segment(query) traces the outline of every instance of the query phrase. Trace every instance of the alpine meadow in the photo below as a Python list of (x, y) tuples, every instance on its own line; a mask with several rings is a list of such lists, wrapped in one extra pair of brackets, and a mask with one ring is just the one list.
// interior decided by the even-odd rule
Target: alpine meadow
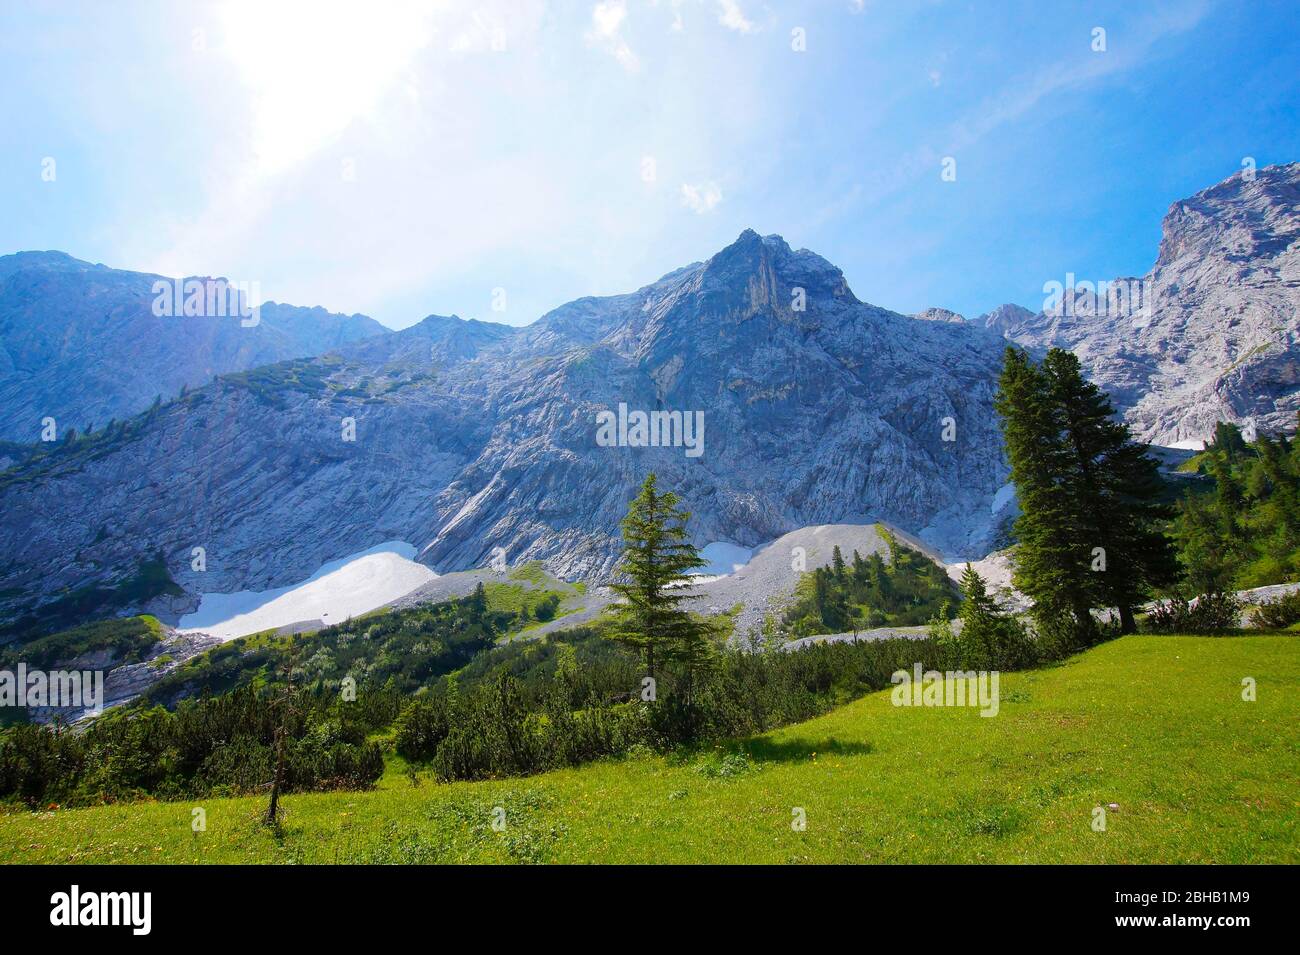
[[(0, 137), (0, 696), (0, 862), (16, 927), (188, 941), (207, 898), (231, 908), (211, 938), (246, 937), (245, 909), (209, 866), (236, 866), (279, 925), (267, 937), (346, 944), (356, 912), (424, 912), (430, 889), (381, 867), (414, 865), (861, 866), (872, 910), (925, 925), (935, 914), (1000, 935), (1041, 922), (1084, 934), (1170, 927), (1229, 935), (1286, 922), (1282, 881), (1300, 856), (1300, 37), (1290, 3), (1205, 0), (1047, 5), (736, 0), (384, 0), (202, 0), (168, 5), (59, 0), (0, 9)], [(277, 865), (366, 867), (360, 877), (312, 868), (282, 880)]]

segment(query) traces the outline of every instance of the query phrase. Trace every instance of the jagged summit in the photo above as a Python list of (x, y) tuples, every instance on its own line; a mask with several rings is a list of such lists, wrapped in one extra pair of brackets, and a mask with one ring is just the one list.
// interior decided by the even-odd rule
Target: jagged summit
[[(694, 541), (758, 546), (800, 527), (884, 520), (951, 557), (981, 557), (996, 541), (1010, 493), (992, 397), (1005, 343), (990, 328), (1026, 345), (1062, 344), (1077, 351), (1092, 377), (1113, 395), (1140, 437), (1167, 443), (1206, 434), (1221, 417), (1292, 428), (1300, 392), (1300, 208), (1294, 201), (1300, 165), (1262, 169), (1257, 180), (1221, 183), (1170, 210), (1157, 266), (1140, 281), (1144, 313), (1045, 316), (1010, 304), (968, 323), (933, 311), (922, 321), (858, 301), (837, 268), (816, 254), (748, 229), (717, 253), (630, 293), (567, 302), (524, 329), (433, 315), (411, 329), (344, 346), (314, 366), (222, 380), (156, 410), (119, 440), (20, 465), (0, 487), (0, 592), (45, 594), (129, 575), (157, 551), (189, 593), (268, 588), (301, 581), (327, 561), (390, 540), (408, 541), (438, 572), (480, 566), (500, 547), (512, 563), (539, 558), (560, 575), (605, 579), (619, 554), (618, 525), (642, 478), (653, 469), (691, 510)], [(4, 360), (19, 368), (51, 343), (42, 329), (30, 345), (11, 331), (51, 328), (97, 360), (72, 379), (88, 394), (111, 389), (94, 375), (119, 372), (77, 336), (140, 312), (139, 276), (107, 270), (0, 281)], [(647, 446), (596, 441), (596, 416), (620, 408), (703, 416), (701, 454), (669, 441)], [(9, 408), (30, 399), (28, 387), (0, 365)], [(195, 540), (217, 555), (201, 579), (188, 569)], [(355, 422), (356, 442), (340, 441), (339, 421)]]
[(965, 317), (946, 308), (938, 307), (931, 307), (917, 313), (914, 313), (911, 317), (922, 320), (933, 321), (962, 323), (966, 321)]
[(1015, 333), (1027, 322), (1033, 322), (1036, 313), (1016, 303), (1005, 303), (974, 319), (975, 323), (1007, 337), (1014, 337)]
[[(618, 523), (648, 470), (679, 493), (692, 513), (697, 545), (721, 540), (754, 547), (803, 526), (884, 519), (949, 552), (982, 556), (998, 528), (988, 504), (1007, 478), (990, 401), (1001, 346), (993, 336), (961, 324), (918, 321), (857, 301), (838, 269), (820, 256), (750, 230), (711, 257), (625, 295), (576, 299), (522, 329), (437, 315), (399, 332), (344, 346), (313, 370), (281, 379), (224, 380), (158, 410), (123, 447), (105, 447), (81, 465), (0, 487), (6, 521), (0, 532), (0, 584), (45, 592), (138, 565), (141, 557), (161, 550), (178, 582), (191, 593), (266, 588), (305, 579), (325, 561), (390, 540), (408, 541), (438, 572), (480, 566), (499, 546), (513, 563), (541, 558), (558, 574), (604, 579), (619, 555)], [(597, 442), (596, 415), (621, 407), (702, 417), (698, 455), (681, 443), (606, 446)], [(201, 578), (189, 570), (189, 551), (200, 536), (211, 553), (222, 553)], [(140, 474), (165, 475), (146, 498), (130, 494)], [(356, 442), (340, 442), (339, 421), (355, 421)], [(956, 420), (960, 443), (943, 441), (943, 421)]]
[(1137, 437), (1156, 444), (1199, 446), (1223, 419), (1265, 432), (1293, 431), (1300, 404), (1300, 306), (1300, 162), (1237, 173), (1187, 199), (1173, 203), (1164, 219), (1158, 257), (1151, 271), (1138, 279), (1120, 279), (1128, 294), (1121, 300), (1093, 305), (1083, 296), (1070, 297), (1067, 306), (1052, 314), (1013, 312), (987, 322), (1015, 342), (1030, 347), (1060, 346), (1077, 352), (1090, 378), (1111, 393)]

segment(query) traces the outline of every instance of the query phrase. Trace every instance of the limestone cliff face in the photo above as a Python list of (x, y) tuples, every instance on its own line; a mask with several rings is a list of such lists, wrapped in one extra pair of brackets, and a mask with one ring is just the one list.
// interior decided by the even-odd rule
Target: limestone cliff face
[[(304, 578), (322, 563), (388, 539), (407, 539), (440, 572), (484, 564), (499, 546), (511, 562), (539, 557), (559, 574), (598, 577), (610, 571), (618, 552), (618, 524), (644, 475), (653, 469), (690, 507), (697, 544), (719, 539), (752, 546), (806, 525), (887, 520), (951, 554), (979, 556), (993, 533), (989, 502), (1007, 479), (991, 400), (1003, 340), (974, 324), (910, 318), (857, 301), (839, 270), (814, 253), (748, 231), (708, 261), (683, 268), (632, 294), (570, 302), (524, 329), (433, 316), (402, 332), (345, 345), (332, 355), (227, 376), (139, 417), (114, 435), (59, 450), (0, 476), (0, 590), (50, 597), (66, 587), (123, 576), (154, 552), (162, 552), (177, 580), (191, 593), (284, 585)], [(630, 411), (703, 414), (703, 448), (604, 446), (597, 442), (597, 414), (623, 405)], [(190, 570), (192, 548), (202, 546), (208, 559), (205, 573)]]
[[(560, 575), (602, 577), (616, 561), (619, 521), (643, 476), (653, 469), (690, 507), (696, 544), (720, 539), (752, 547), (804, 526), (884, 520), (955, 558), (987, 553), (1010, 498), (992, 396), (1005, 338), (1035, 348), (1061, 344), (1079, 353), (1091, 378), (1111, 393), (1139, 439), (1166, 444), (1207, 437), (1221, 418), (1268, 430), (1292, 429), (1300, 402), (1300, 163), (1227, 180), (1170, 209), (1156, 266), (1138, 281), (1140, 298), (1099, 308), (1078, 290), (1056, 315), (1006, 305), (971, 323), (938, 308), (910, 318), (858, 301), (839, 270), (818, 255), (748, 231), (707, 261), (686, 266), (633, 293), (568, 302), (524, 329), (436, 315), (405, 331), (366, 338), (368, 321), (265, 305), (259, 337), (231, 338), (230, 329), (197, 323), (159, 326), (147, 307), (149, 279), (45, 252), (0, 258), (0, 405), (8, 435), (28, 437), (32, 416), (50, 414), (78, 426), (119, 417), (114, 431), (40, 455), (12, 445), (1, 448), (0, 614), (87, 584), (124, 578), (157, 552), (189, 594), (284, 585), (303, 579), (325, 562), (391, 539), (408, 540), (440, 572), (482, 565), (501, 547), (511, 562), (538, 558)], [(621, 408), (624, 414), (670, 413), (704, 421), (699, 454), (687, 448), (598, 442), (598, 417)], [(235, 371), (121, 424), (124, 415), (194, 379)], [(333, 349), (334, 353), (239, 371), (268, 361)], [(205, 572), (190, 569), (195, 547), (206, 552)]]
[(1029, 347), (1065, 346), (1079, 355), (1091, 380), (1111, 393), (1138, 438), (1158, 445), (1207, 439), (1220, 419), (1266, 432), (1294, 431), (1300, 403), (1300, 162), (1258, 170), (1252, 180), (1238, 174), (1171, 207), (1163, 222), (1163, 235), (1155, 267), (1138, 281), (1142, 306), (1099, 307), (1077, 294), (1067, 314), (1036, 314), (1006, 305), (977, 321)]

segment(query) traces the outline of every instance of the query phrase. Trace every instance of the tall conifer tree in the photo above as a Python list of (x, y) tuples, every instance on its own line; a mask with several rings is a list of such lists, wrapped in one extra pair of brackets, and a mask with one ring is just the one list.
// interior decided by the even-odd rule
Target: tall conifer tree
[(1143, 446), (1133, 442), (1127, 427), (1119, 420), (1107, 394), (1083, 377), (1078, 357), (1067, 351), (1052, 348), (1042, 365), (1051, 385), (1051, 397), (1064, 422), (1062, 435), (1070, 468), (1062, 478), (1069, 491), (1069, 500), (1087, 549), (1089, 575), (1086, 579), (1091, 605), (1117, 608), (1124, 634), (1135, 631), (1134, 608), (1144, 602), (1151, 591), (1171, 583), (1178, 574), (1173, 549), (1161, 526), (1173, 513), (1161, 500), (1163, 485), (1157, 465)]
[(688, 572), (707, 565), (687, 537), (686, 526), (690, 514), (679, 506), (679, 499), (673, 492), (659, 493), (655, 474), (648, 474), (621, 527), (625, 545), (620, 568), (630, 579), (610, 585), (625, 601), (617, 607), (611, 636), (641, 650), (649, 677), (656, 678), (659, 666), (676, 659), (686, 664), (688, 683), (693, 672), (702, 664), (708, 649), (708, 631), (680, 605), (690, 597), (680, 585), (689, 580)]
[(1134, 609), (1151, 590), (1171, 582), (1177, 572), (1172, 549), (1159, 524), (1170, 512), (1159, 500), (1162, 487), (1155, 462), (1131, 438), (1104, 392), (1083, 378), (1077, 357), (1067, 351), (1052, 348), (1041, 366), (1035, 366), (1024, 352), (1008, 347), (995, 406), (1004, 421), (1004, 437), (1022, 512), (1018, 519), (1015, 584), (1035, 601), (1035, 613), (1041, 625), (1051, 625), (1068, 613), (1085, 636), (1093, 631), (1092, 607), (1116, 607), (1124, 633), (1135, 629)]
[(1082, 627), (1092, 626), (1085, 583), (1088, 567), (1083, 546), (1083, 531), (1070, 505), (1068, 491), (1060, 477), (1070, 469), (1061, 437), (1065, 424), (1052, 400), (1050, 380), (1021, 350), (1007, 347), (994, 406), (1003, 419), (1004, 440), (1021, 512), (1014, 525), (1017, 541), (1013, 582), (1034, 601), (1034, 614), (1042, 630), (1057, 625), (1063, 616), (1072, 615)]

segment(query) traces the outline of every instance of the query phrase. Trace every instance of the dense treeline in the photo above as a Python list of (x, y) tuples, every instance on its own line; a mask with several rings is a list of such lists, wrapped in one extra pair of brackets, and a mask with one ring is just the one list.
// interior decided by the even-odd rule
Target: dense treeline
[(900, 544), (895, 537), (880, 528), (889, 548), (890, 558), (887, 563), (876, 551), (864, 558), (854, 549), (851, 564), (846, 562), (839, 547), (834, 547), (832, 563), (803, 576), (796, 590), (796, 600), (783, 617), (784, 630), (796, 636), (853, 631), (886, 626), (911, 626), (926, 624), (937, 615), (950, 616), (958, 593), (945, 570), (920, 552)]
[(1180, 504), (1173, 532), (1187, 590), (1193, 595), (1243, 589), (1300, 578), (1300, 443), (1281, 435), (1275, 438), (1261, 435), (1253, 442), (1246, 442), (1237, 426), (1220, 422), (1214, 439), (1194, 461), (1198, 470), (1214, 480), (1213, 492), (1188, 494)]
[[(295, 669), (302, 684), (336, 691), (347, 676), (357, 684), (391, 685), (410, 694), (442, 675), (462, 667), (518, 623), (521, 611), (491, 610), (482, 584), (469, 597), (358, 618), (325, 628), (296, 643), (302, 652)], [(215, 693), (271, 679), (285, 668), (292, 651), (290, 639), (259, 636), (230, 641), (199, 656), (154, 685), (145, 694), (150, 701), (166, 703), (181, 697), (206, 691)], [(535, 604), (545, 600), (545, 592), (533, 592)]]
[[(681, 605), (687, 572), (701, 563), (684, 530), (688, 517), (671, 492), (660, 493), (652, 474), (631, 506), (624, 524), (626, 582), (619, 586), (627, 600), (609, 633), (622, 647), (600, 646), (601, 634), (589, 629), (548, 641), (549, 648), (501, 648), (475, 662), (482, 677), (471, 687), (450, 676), (400, 717), (395, 739), (398, 752), (410, 761), (428, 761), (440, 780), (479, 779), (567, 766), (644, 747), (658, 750), (750, 735), (809, 718), (862, 694), (888, 686), (895, 671), (921, 667), (1012, 669), (1032, 665), (1063, 648), (1033, 641), (1017, 622), (1000, 614), (983, 594), (982, 582), (973, 572), (964, 628), (940, 627), (931, 638), (832, 643), (787, 650), (778, 645), (741, 647), (713, 641), (707, 623), (694, 619)], [(953, 596), (945, 574), (919, 554), (892, 542), (894, 575), (877, 565), (888, 591), (872, 588), (869, 562), (858, 556), (859, 595), (870, 595), (879, 605), (916, 606), (923, 596)], [(854, 593), (854, 577), (837, 550), (827, 573), (845, 593)]]
[(172, 712), (160, 707), (110, 711), (81, 732), (36, 725), (17, 725), (0, 737), (0, 801), (18, 801), (29, 806), (76, 805), (148, 797), (171, 799), (255, 792), (268, 786), (274, 773), (276, 732), (283, 727), (286, 740), (285, 791), (366, 787), (383, 773), (383, 756), (378, 744), (367, 739), (372, 733), (391, 724), (407, 700), (393, 688), (376, 689), (351, 700), (301, 689), (293, 694), (243, 687), (224, 694), (183, 701)]
[[(1235, 590), (1293, 580), (1300, 575), (1300, 449), (1284, 436), (1246, 441), (1237, 427), (1220, 423), (1213, 441), (1194, 460), (1198, 470), (1213, 480), (1213, 491), (1203, 492), (1196, 481), (1173, 508), (1155, 462), (1131, 437), (1104, 392), (1082, 377), (1077, 357), (1053, 348), (1038, 365), (1016, 348), (1007, 348), (996, 401), (1021, 510), (1015, 525), (1014, 584), (1033, 600), (1032, 614), (1039, 639), (1085, 648), (1099, 639), (1101, 625), (1095, 611), (1113, 611), (1123, 633), (1137, 629), (1137, 611), (1146, 600), (1157, 600), (1142, 626), (1151, 632), (1222, 632), (1239, 628), (1242, 609)], [(1293, 602), (1283, 601), (1254, 616), (1272, 626), (1288, 625)]]
[(644, 698), (644, 662), (588, 628), (555, 635), (543, 643), (502, 647), (481, 656), (470, 669), (448, 678), (414, 703), (397, 721), (396, 750), (409, 761), (429, 763), (439, 780), (448, 781), (531, 773), (626, 753), (638, 746), (666, 752), (680, 746), (748, 736), (807, 719), (890, 684), (892, 674), (920, 663), (925, 670), (1017, 670), (1067, 656), (1075, 647), (1036, 638), (1020, 620), (997, 609), (978, 575), (968, 569), (962, 584), (961, 628), (938, 618), (928, 638), (826, 643), (785, 650), (775, 646), (724, 646), (715, 649), (709, 668), (695, 674), (689, 697), (671, 667), (660, 670), (655, 699)]
[[(959, 666), (967, 649), (958, 636), (944, 646), (929, 638), (817, 644), (792, 651), (753, 652), (753, 648), (719, 648), (708, 671), (696, 675), (688, 698), (679, 680), (661, 671), (655, 700), (642, 698), (643, 667), (633, 655), (624, 653), (619, 664), (588, 668), (573, 664), (586, 643), (603, 639), (591, 631), (554, 637), (548, 642), (564, 649), (532, 661), (535, 666), (503, 665), (489, 669), (483, 679), (468, 688), (449, 678), (429, 696), (421, 698), (398, 720), (397, 751), (408, 760), (428, 763), (440, 781), (463, 780), (532, 773), (627, 753), (637, 746), (665, 752), (680, 746), (748, 736), (814, 717), (859, 696), (889, 686), (892, 673), (921, 663), (924, 669)], [(1007, 669), (1033, 662), (1030, 658), (1007, 655), (983, 658)]]

